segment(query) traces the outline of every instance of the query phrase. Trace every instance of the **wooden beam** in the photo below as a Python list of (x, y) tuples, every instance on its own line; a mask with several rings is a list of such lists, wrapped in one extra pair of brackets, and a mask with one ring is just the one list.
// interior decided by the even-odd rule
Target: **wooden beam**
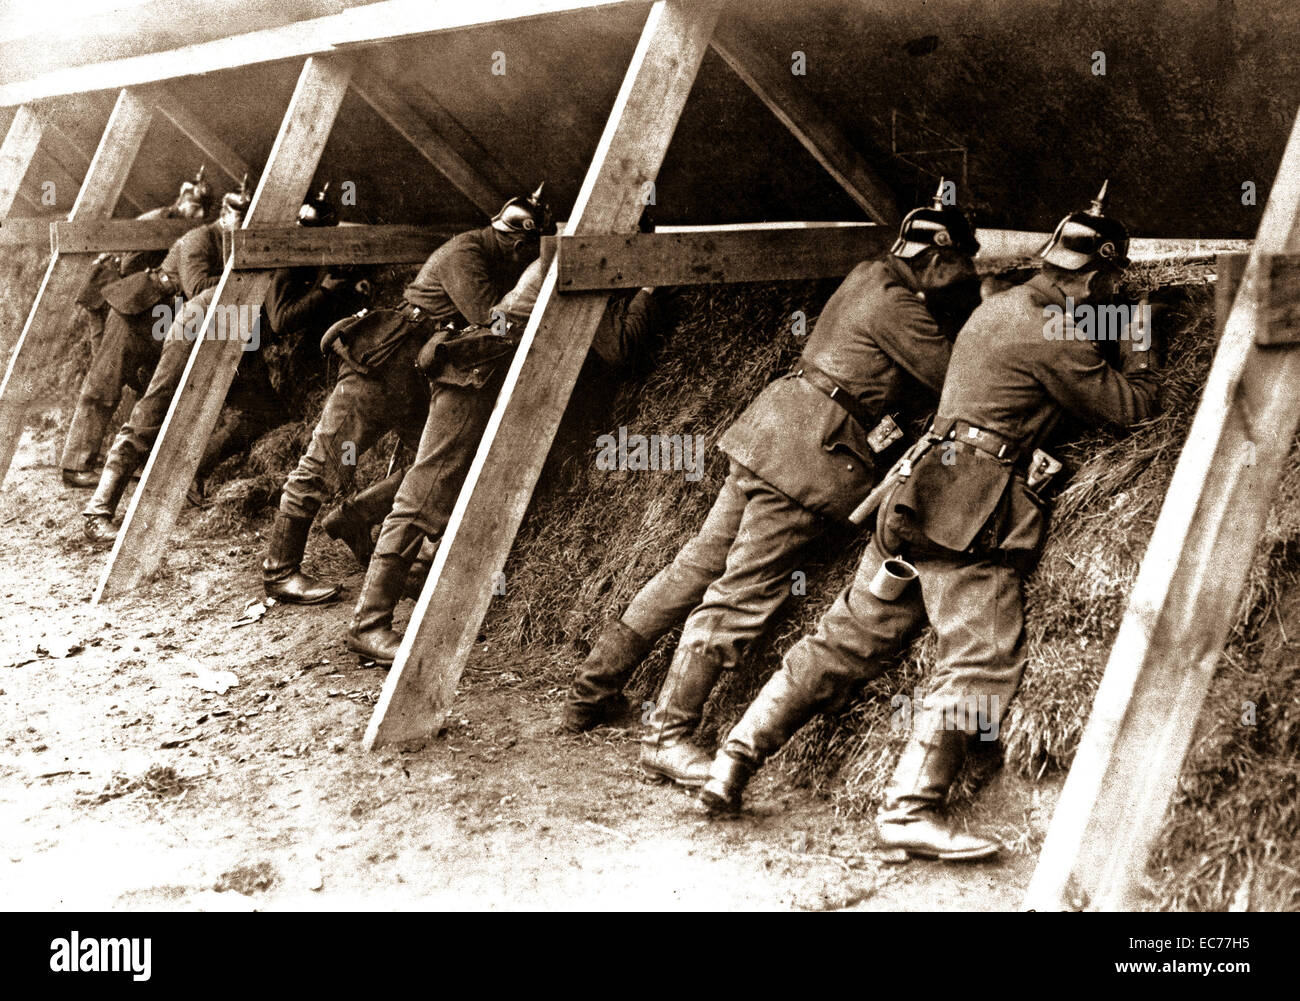
[(19, 105), (36, 99), (128, 86), (140, 86), (194, 75), (234, 70), (246, 66), (332, 53), (356, 46), (390, 40), (415, 37), (507, 21), (517, 21), (567, 12), (628, 5), (636, 0), (478, 0), (474, 3), (433, 3), (428, 0), (383, 0), (336, 14), (164, 51), (57, 70), (0, 87), (0, 107)]
[(26, 105), (17, 109), (0, 149), (0, 219), (8, 216), (41, 142), (44, 128), (40, 117)]
[(0, 245), (44, 245), (52, 247), (53, 236), (51, 220), (44, 218), (14, 218), (0, 221)]
[(191, 142), (195, 145), (202, 155), (204, 162), (212, 165), (231, 180), (236, 188), (246, 174), (252, 173), (250, 166), (200, 119), (189, 110), (169, 88), (160, 86), (149, 89), (148, 95), (157, 110)]
[[(553, 261), (440, 544), (428, 579), (365, 734), (366, 746), (422, 740), (438, 733), (491, 599), (492, 576), (502, 569), (608, 299), (606, 292), (556, 296), (557, 270)], [(720, 0), (658, 0), (650, 10), (631, 63), (573, 209), (566, 232), (579, 234), (633, 232), (642, 213), (641, 186), (655, 179), (708, 44), (721, 4)]]
[(1298, 115), (1268, 200), (1243, 281), (1216, 352), (1203, 395), (1166, 496), (1024, 903), (1031, 909), (1131, 909), (1153, 843), (1160, 830), (1214, 672), (1238, 610), (1241, 594), (1300, 420), (1300, 349), (1290, 345), (1263, 347), (1256, 342), (1270, 305), (1264, 287), (1266, 255), (1300, 252), (1300, 119)]
[[(662, 226), (650, 234), (567, 236), (559, 238), (559, 289), (564, 292), (614, 288), (732, 282), (796, 280), (845, 276), (859, 261), (888, 249), (895, 230), (870, 223), (771, 222), (717, 226)], [(1047, 239), (1047, 234), (1005, 230), (977, 230), (982, 245), (978, 260), (1016, 260), (1032, 257)], [(1249, 241), (1223, 241), (1142, 239), (1133, 241), (1130, 253), (1134, 261), (1211, 256), (1215, 246), (1247, 246)]]
[(838, 127), (809, 96), (802, 83), (791, 74), (789, 65), (772, 59), (739, 30), (735, 20), (724, 20), (718, 25), (712, 40), (713, 47), (729, 66), (790, 131), (871, 219), (886, 226), (897, 226), (900, 220), (893, 193)]
[[(63, 129), (47, 115), (43, 143), (43, 152), (49, 156), (55, 168), (51, 179), (61, 186), (65, 185), (73, 189), (79, 189), (81, 182), (78, 178), (84, 179), (92, 162), (93, 154)], [(129, 177), (124, 185), (120, 198), (138, 214), (148, 210), (148, 197), (132, 191)]]
[(429, 125), (383, 76), (373, 70), (358, 68), (353, 72), (352, 87), (376, 112), (379, 116), (404, 138), (463, 194), (487, 215), (492, 216), (509, 196), (490, 181), (458, 153), (452, 145)]
[(201, 224), (199, 220), (183, 219), (158, 219), (154, 220), (112, 219), (108, 220), (62, 221), (51, 224), (49, 236), (53, 249), (61, 253), (75, 253), (124, 252), (167, 249), (185, 233)]
[(237, 270), (340, 264), (422, 263), (436, 247), (455, 234), (482, 226), (481, 221), (457, 226), (369, 225), (313, 228), (293, 227), (260, 227), (238, 231), (235, 235), (233, 266)]
[(650, 286), (809, 279), (842, 276), (863, 260), (879, 254), (893, 243), (896, 234), (893, 228), (868, 224), (851, 228), (767, 229), (705, 233), (661, 233), (559, 237), (558, 244), (559, 291), (570, 291)]
[[(232, 306), (246, 316), (259, 312), (271, 280), (270, 271), (236, 272), (227, 265), (168, 412), (131, 501), (97, 589), (94, 602), (128, 591), (156, 568), (166, 547), (206, 444), (217, 421), (245, 346), (240, 338), (215, 336), (218, 315)], [(285, 225), (294, 220), (310, 185), (348, 87), (350, 64), (340, 57), (310, 58), (304, 65), (243, 225)]]
[[(53, 255), (23, 330), (13, 347), (0, 392), (0, 483), (4, 479), (22, 433), (26, 415), (38, 379), (51, 357), (52, 348), (64, 332), (75, 297), (89, 279), (94, 259), (89, 255)], [(72, 219), (109, 218), (113, 212), (152, 118), (152, 108), (129, 90), (122, 90), (119, 96), (68, 218)], [(7, 330), (0, 330), (0, 358), (12, 347)]]
[(1215, 337), (1216, 341), (1221, 337), (1236, 298), (1249, 258), (1249, 253), (1244, 252), (1218, 253), (1216, 261), (1215, 302)]

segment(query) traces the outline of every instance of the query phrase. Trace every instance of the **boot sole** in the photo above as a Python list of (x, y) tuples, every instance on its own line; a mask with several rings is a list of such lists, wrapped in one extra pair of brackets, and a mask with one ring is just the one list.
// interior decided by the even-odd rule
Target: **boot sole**
[(891, 852), (902, 852), (909, 858), (936, 861), (975, 861), (994, 857), (1000, 852), (997, 847), (974, 849), (964, 852), (937, 852), (929, 849), (917, 848), (907, 846), (883, 845), (885, 850)]
[(691, 781), (663, 772), (653, 769), (643, 764), (640, 766), (643, 777), (652, 784), (663, 784), (672, 783), (690, 789), (700, 789), (707, 780)]
[(734, 817), (740, 814), (740, 804), (732, 802), (702, 787), (697, 799), (704, 814), (710, 817), (719, 818)]
[(278, 604), (308, 606), (321, 605), (336, 601), (342, 597), (342, 590), (337, 590), (331, 594), (321, 598), (305, 600), (299, 598), (287, 597), (264, 592), (266, 597), (272, 599)]

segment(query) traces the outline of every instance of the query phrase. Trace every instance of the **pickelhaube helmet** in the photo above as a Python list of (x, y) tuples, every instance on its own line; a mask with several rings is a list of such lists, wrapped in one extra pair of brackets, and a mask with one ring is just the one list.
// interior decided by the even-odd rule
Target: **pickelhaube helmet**
[(1103, 215), (1109, 184), (1106, 180), (1087, 211), (1072, 213), (1061, 220), (1049, 240), (1039, 252), (1040, 259), (1065, 270), (1079, 271), (1095, 267), (1106, 267), (1121, 269), (1128, 265), (1129, 236), (1124, 225), (1116, 219)]
[(249, 188), (249, 176), (246, 172), (241, 181), (240, 188), (236, 191), (226, 193), (223, 197), (222, 204), (223, 208), (229, 208), (242, 215), (246, 213), (251, 203), (251, 192)]
[(204, 178), (205, 170), (205, 165), (201, 165), (193, 179), (183, 182), (179, 191), (177, 202), (191, 199), (202, 205), (205, 213), (211, 208), (213, 194), (211, 186)]
[(543, 199), (544, 182), (528, 197), (515, 197), (508, 200), (491, 220), (492, 227), (500, 232), (513, 233), (538, 233), (550, 223), (550, 211)]
[(931, 247), (951, 247), (973, 256), (980, 249), (973, 227), (964, 212), (953, 205), (945, 205), (943, 201), (946, 180), (941, 178), (931, 205), (914, 209), (903, 219), (897, 239), (889, 251), (894, 255), (904, 259), (911, 259)]
[(322, 189), (315, 195), (309, 195), (304, 201), (298, 213), (297, 220), (298, 225), (305, 227), (317, 227), (334, 226), (338, 224), (338, 212), (333, 203), (329, 201), (327, 196), (330, 183), (326, 183)]

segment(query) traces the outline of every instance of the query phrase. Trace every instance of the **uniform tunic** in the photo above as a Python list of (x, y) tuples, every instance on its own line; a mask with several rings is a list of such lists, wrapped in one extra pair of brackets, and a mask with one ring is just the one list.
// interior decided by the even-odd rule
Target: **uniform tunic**
[[(279, 510), (288, 517), (313, 519), (327, 498), (352, 484), (358, 459), (391, 429), (404, 444), (413, 451), (420, 445), (423, 428), (443, 450), (473, 455), (478, 438), (462, 419), (440, 421), (431, 416), (429, 380), (415, 365), (424, 340), (439, 326), (452, 322), (490, 324), (492, 307), (513, 287), (527, 263), (508, 251), (490, 226), (458, 234), (436, 249), (404, 292), (403, 299), (434, 322), (412, 322), (406, 313), (349, 341), (349, 358), (342, 361), (338, 380), (327, 399), (310, 444), (283, 488)], [(485, 408), (489, 413), (496, 393), (469, 389), (453, 395), (456, 411), (477, 415)], [(473, 440), (467, 444), (460, 440), (468, 434)], [(424, 425), (434, 422), (432, 432)]]
[[(164, 251), (152, 250), (123, 254), (116, 269), (108, 269), (96, 288), (88, 289), (80, 301), (100, 317), (103, 327), (93, 346), (91, 362), (80, 389), (78, 400), (65, 442), (61, 462), (62, 468), (72, 470), (88, 469), (101, 448), (109, 422), (120, 401), (123, 387), (129, 385), (138, 393), (144, 390), (148, 377), (140, 378), (141, 370), (152, 371), (160, 353), (161, 341), (149, 336), (146, 330), (153, 324), (153, 317), (147, 314), (140, 318), (126, 318), (108, 309), (101, 295), (102, 286), (160, 264), (166, 255)], [(148, 211), (137, 218), (143, 220), (179, 218), (179, 214), (173, 205)]]
[[(729, 474), (700, 531), (634, 598), (621, 620), (648, 641), (654, 641), (687, 616), (679, 646), (731, 668), (790, 593), (791, 579), (802, 546), (825, 531), (831, 519), (847, 517), (877, 478), (865, 429), (825, 392), (799, 376), (785, 376), (766, 387), (722, 437), (718, 447), (732, 459)], [(876, 417), (939, 391), (951, 348), (918, 294), (909, 267), (888, 255), (858, 265), (825, 305), (801, 357), (800, 366), (814, 365), (851, 393), (863, 410)]]
[[(937, 667), (925, 708), (956, 728), (989, 733), (1005, 714), (1023, 672), (1024, 648), (1022, 576), (1033, 564), (1007, 559), (1012, 530), (1001, 499), (992, 514), (970, 504), (962, 489), (969, 478), (956, 474), (946, 482), (937, 477), (919, 527), (931, 536), (991, 538), (994, 544), (960, 552), (933, 545), (915, 548), (910, 556), (919, 573), (919, 587), (909, 587), (896, 602), (881, 601), (868, 588), (885, 556), (879, 541), (872, 541), (850, 585), (835, 600), (812, 634), (801, 639), (785, 656), (782, 667), (767, 684), (800, 692), (804, 717), (775, 723), (745, 716), (725, 742), (726, 751), (759, 764), (779, 748), (803, 719), (843, 703), (860, 684), (884, 671), (928, 621), (937, 636)], [(1129, 355), (1122, 372), (1109, 365), (1092, 342), (1050, 340), (1044, 336), (1047, 306), (1065, 307), (1065, 296), (1042, 275), (990, 298), (977, 308), (957, 337), (938, 409), (938, 425), (956, 418), (1020, 443), (1025, 459), (1063, 410), (1089, 421), (1126, 427), (1152, 416), (1157, 407), (1156, 386), (1146, 353)], [(942, 464), (943, 443), (921, 460)], [(1024, 481), (1010, 480), (1005, 490), (1020, 490)], [(961, 517), (974, 517), (980, 524), (960, 526)], [(1045, 517), (1035, 527), (1040, 535), (1046, 531)], [(1033, 539), (1025, 550), (1037, 556)]]

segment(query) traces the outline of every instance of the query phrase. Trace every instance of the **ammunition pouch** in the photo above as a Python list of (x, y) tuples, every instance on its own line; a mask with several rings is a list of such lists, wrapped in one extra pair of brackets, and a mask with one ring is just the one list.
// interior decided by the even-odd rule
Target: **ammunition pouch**
[(366, 374), (381, 365), (395, 353), (407, 337), (418, 335), (431, 321), (414, 309), (383, 309), (364, 310), (340, 320), (327, 329), (321, 340), (322, 352), (333, 351), (351, 366)]
[(105, 284), (101, 291), (102, 296), (111, 308), (124, 316), (134, 316), (147, 312), (160, 303), (181, 296), (181, 289), (164, 271), (150, 269), (133, 274), (125, 278)]
[(445, 327), (438, 330), (426, 341), (418, 356), (417, 365), (432, 380), (461, 388), (482, 389), (498, 370), (500, 361), (511, 358), (519, 343), (508, 326), (506, 334), (498, 334), (493, 327), (471, 325), (462, 329)]
[(882, 545), (890, 552), (900, 552), (905, 545), (913, 553), (952, 556), (963, 555), (1006, 562), (1027, 573), (1036, 564), (1047, 534), (1047, 506), (1028, 486), (1017, 466), (1021, 451), (1014, 442), (957, 420), (933, 430), (942, 438), (917, 461), (909, 477), (900, 483), (882, 503), (877, 522)]

